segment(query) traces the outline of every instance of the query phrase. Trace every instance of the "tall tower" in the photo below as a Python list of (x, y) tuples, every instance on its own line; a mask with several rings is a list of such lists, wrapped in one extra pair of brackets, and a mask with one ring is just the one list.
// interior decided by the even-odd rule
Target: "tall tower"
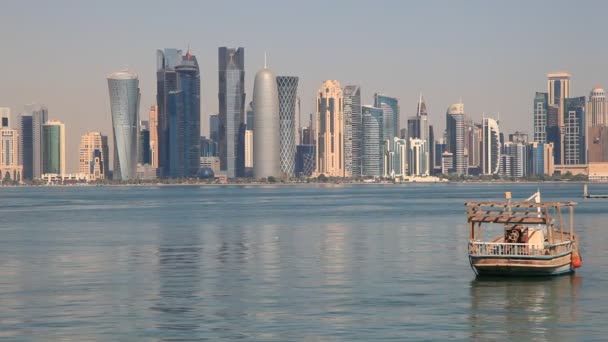
[[(157, 50), (157, 115), (158, 119), (157, 130), (157, 136), (158, 162), (159, 174), (163, 177), (169, 177), (170, 150), (169, 132), (170, 128), (169, 105), (169, 94), (178, 90), (177, 74), (175, 70), (176, 66), (181, 63), (182, 57), (182, 50), (172, 48), (168, 48), (163, 50)], [(172, 96), (176, 96), (174, 92)], [(171, 101), (175, 101), (174, 97)]]
[(317, 94), (316, 132), (317, 136), (316, 143), (316, 169), (315, 174), (333, 177), (344, 177), (344, 136), (343, 93), (339, 82), (335, 80), (328, 80), (323, 83)]
[(591, 91), (589, 96), (589, 100), (587, 104), (587, 118), (589, 127), (603, 127), (608, 126), (608, 103), (607, 103), (604, 89), (598, 85), (594, 87)]
[(564, 140), (565, 136), (565, 114), (564, 109), (565, 99), (570, 98), (570, 84), (571, 74), (564, 72), (557, 72), (547, 74), (548, 82), (548, 97), (549, 107), (556, 108), (557, 114), (557, 126), (554, 133), (559, 139), (555, 152), (560, 154), (555, 157), (559, 164), (565, 164), (565, 144)]
[(383, 129), (382, 133), (383, 141), (390, 140), (394, 137), (399, 137), (400, 119), (400, 112), (397, 98), (391, 97), (384, 95), (378, 94), (374, 94), (374, 107), (379, 108), (383, 111)]
[(500, 134), (498, 123), (497, 121), (491, 118), (483, 118), (483, 137), (482, 142), (483, 146), (482, 151), (482, 173), (485, 175), (491, 175), (498, 174), (500, 170), (500, 157), (501, 153)]
[(457, 103), (451, 105), (448, 109), (446, 114), (447, 140), (447, 151), (453, 155), (453, 169), (456, 174), (461, 175), (467, 174), (468, 169), (466, 163), (464, 155), (464, 126), (465, 116), (463, 103)]
[(139, 131), (138, 127), (139, 121), (139, 108), (140, 94), (138, 77), (136, 73), (129, 71), (121, 71), (110, 74), (107, 79), (108, 83), (112, 118), (114, 145), (114, 179), (125, 180), (134, 179), (136, 175), (137, 157), (137, 143)]
[(0, 117), (1, 121), (0, 130), (0, 184), (7, 180), (20, 182), (22, 179), (23, 168), (19, 161), (19, 138), (18, 131), (9, 127), (10, 112), (10, 108), (0, 108)]
[(31, 180), (40, 178), (42, 173), (42, 150), (43, 146), (42, 135), (42, 130), (43, 124), (47, 122), (48, 118), (48, 109), (44, 106), (32, 105), (28, 105), (23, 113), (21, 113), (19, 118), (20, 152), (20, 160), (23, 166), (23, 179)]
[(95, 180), (106, 179), (108, 174), (109, 164), (108, 143), (107, 136), (103, 135), (99, 132), (88, 132), (81, 137), (79, 152), (79, 173), (87, 175), (87, 180)]
[(379, 108), (371, 106), (362, 106), (362, 176), (369, 176), (380, 177), (382, 174), (383, 138), (382, 140), (383, 115), (383, 111)]
[(65, 125), (58, 121), (49, 121), (43, 125), (43, 158), (42, 173), (58, 174), (62, 175), (66, 173), (65, 146)]
[(277, 88), (277, 79), (273, 72), (269, 69), (265, 67), (255, 75), (253, 98), (254, 122), (253, 147), (253, 170), (255, 178), (279, 177), (281, 173), (280, 152), (280, 138), (279, 127), (280, 123), (279, 110), (279, 96)]
[(536, 92), (534, 100), (534, 114), (533, 118), (534, 122), (534, 141), (543, 144), (547, 142), (547, 130), (548, 108), (548, 94), (546, 93)]
[(244, 63), (244, 48), (232, 48), (220, 47), (218, 51), (219, 77), (219, 91), (218, 95), (219, 105), (219, 151), (221, 170), (227, 173), (227, 177), (235, 177), (242, 176), (244, 172), (244, 146), (245, 124), (244, 118), (245, 108), (245, 101), (244, 82), (245, 78)]
[(409, 138), (419, 139), (424, 143), (419, 143), (418, 150), (420, 157), (420, 164), (415, 167), (421, 174), (430, 175), (431, 172), (430, 167), (430, 158), (429, 147), (431, 143), (429, 129), (428, 114), (423, 96), (420, 94), (419, 100), (417, 105), (416, 116), (408, 119), (408, 132)]
[(298, 77), (290, 76), (277, 76), (276, 80), (278, 89), (279, 111), (280, 156), (280, 163), (281, 173), (288, 177), (295, 177), (295, 172), (296, 139), (298, 123), (296, 113), (297, 115), (298, 96), (297, 98)]
[(345, 159), (344, 163), (346, 176), (357, 177), (361, 177), (361, 154), (362, 132), (361, 99), (361, 91), (359, 85), (348, 85), (344, 87), (344, 147), (344, 153)]
[(564, 100), (564, 127), (563, 152), (564, 157), (561, 163), (565, 165), (582, 164), (586, 163), (587, 150), (586, 145), (586, 131), (587, 131), (585, 115), (585, 97), (568, 98)]
[(154, 105), (150, 107), (149, 116), (150, 141), (150, 154), (151, 164), (153, 168), (158, 168), (158, 106)]

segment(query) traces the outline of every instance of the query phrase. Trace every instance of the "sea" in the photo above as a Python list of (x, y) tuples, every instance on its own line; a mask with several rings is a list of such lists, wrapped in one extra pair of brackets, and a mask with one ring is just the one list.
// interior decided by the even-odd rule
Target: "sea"
[[(447, 184), (309, 185), (241, 186), (31, 187), (0, 188), (0, 341), (453, 341), (608, 341), (608, 199), (582, 199), (582, 183), (451, 183)], [(545, 201), (576, 201), (575, 230), (580, 237), (583, 267), (574, 274), (549, 278), (516, 279), (476, 278), (467, 258), (468, 235), (464, 202), (474, 200), (501, 200), (509, 190), (515, 199), (525, 199), (539, 189)], [(608, 193), (608, 185), (590, 184), (590, 193)]]

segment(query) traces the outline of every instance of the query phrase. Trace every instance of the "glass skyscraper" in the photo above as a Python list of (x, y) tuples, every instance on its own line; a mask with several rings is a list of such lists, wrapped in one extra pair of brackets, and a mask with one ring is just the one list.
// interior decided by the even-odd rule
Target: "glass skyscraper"
[(483, 146), (482, 151), (482, 173), (485, 175), (494, 175), (499, 173), (500, 169), (500, 157), (501, 153), (500, 134), (498, 123), (496, 120), (489, 118), (483, 118), (483, 137), (482, 142)]
[(31, 114), (21, 114), (19, 118), (20, 159), (20, 161), (23, 166), (22, 178), (25, 180), (33, 180), (33, 118)]
[(346, 85), (343, 92), (344, 100), (344, 157), (345, 175), (355, 177), (359, 177), (362, 175), (361, 170), (362, 127), (361, 104), (361, 91), (359, 85)]
[(220, 47), (218, 51), (219, 79), (219, 91), (218, 95), (219, 107), (219, 146), (220, 166), (221, 170), (225, 172), (228, 177), (235, 177), (244, 175), (244, 145), (245, 123), (244, 119), (245, 105), (245, 98), (244, 83), (245, 79), (244, 62), (245, 58), (244, 53), (244, 48), (232, 48)]
[(382, 140), (383, 113), (382, 109), (370, 106), (362, 106), (362, 172), (363, 176), (369, 176), (380, 177), (382, 173), (383, 139)]
[(393, 137), (399, 137), (400, 121), (400, 115), (398, 102), (398, 98), (391, 97), (384, 95), (378, 94), (374, 94), (374, 107), (379, 108), (383, 111), (383, 129), (381, 133), (384, 141), (388, 139), (392, 140)]
[(564, 100), (564, 140), (563, 144), (564, 148), (563, 152), (564, 156), (563, 164), (567, 165), (580, 164), (586, 164), (586, 143), (585, 98), (585, 97), (568, 98)]
[(25, 107), (25, 112), (20, 115), (20, 158), (23, 165), (23, 178), (27, 180), (40, 179), (42, 172), (42, 155), (43, 143), (42, 134), (43, 126), (48, 120), (48, 110), (45, 106), (29, 105)]
[(296, 120), (296, 109), (297, 99), (298, 77), (290, 76), (277, 76), (276, 80), (278, 88), (279, 114), (280, 154), (280, 166), (282, 174), (288, 177), (295, 177), (296, 140), (296, 132), (299, 123)]
[(65, 127), (63, 123), (56, 121), (49, 121), (43, 125), (43, 153), (42, 174), (57, 174), (61, 175), (65, 174)]
[(138, 128), (139, 120), (139, 110), (140, 94), (138, 77), (136, 73), (129, 71), (119, 71), (108, 76), (108, 82), (112, 120), (114, 144), (114, 179), (125, 180), (130, 180), (135, 178), (137, 165), (137, 146), (139, 130)]
[(456, 174), (461, 175), (466, 175), (468, 171), (467, 162), (464, 155), (464, 143), (465, 145), (464, 136), (464, 123), (465, 119), (464, 106), (461, 102), (450, 106), (448, 109), (446, 116), (446, 127), (447, 139), (446, 143), (447, 151), (451, 153), (453, 157), (453, 169)]
[(169, 177), (170, 159), (169, 151), (170, 149), (170, 140), (169, 133), (170, 127), (169, 120), (169, 97), (171, 93), (178, 90), (178, 85), (177, 74), (175, 70), (176, 66), (181, 63), (182, 57), (182, 51), (178, 49), (170, 48), (162, 50), (157, 50), (157, 117), (158, 163), (159, 173), (161, 177)]
[(548, 93), (536, 92), (534, 100), (534, 141), (543, 144), (547, 142), (547, 126), (548, 104)]

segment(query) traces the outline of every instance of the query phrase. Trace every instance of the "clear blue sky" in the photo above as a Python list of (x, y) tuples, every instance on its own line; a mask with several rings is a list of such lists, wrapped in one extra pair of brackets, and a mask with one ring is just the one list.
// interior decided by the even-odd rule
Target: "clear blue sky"
[(400, 98), (402, 122), (415, 111), (418, 94), (424, 93), (432, 123), (443, 131), (447, 106), (462, 97), (467, 114), (476, 119), (500, 112), (502, 131), (532, 130), (531, 110), (534, 91), (546, 91), (546, 72), (567, 70), (573, 74), (571, 95), (585, 96), (595, 84), (608, 85), (607, 1), (359, 1), (102, 1), (21, 1), (3, 0), (0, 5), (0, 40), (2, 47), (0, 61), (0, 107), (11, 107), (14, 117), (28, 102), (47, 104), (51, 118), (65, 121), (68, 141), (68, 171), (76, 171), (79, 137), (88, 130), (100, 130), (111, 137), (111, 125), (106, 74), (129, 66), (139, 74), (142, 95), (141, 116), (147, 119), (147, 108), (155, 102), (155, 50), (166, 47), (186, 48), (189, 42), (202, 68), (202, 132), (208, 134), (207, 113), (217, 112), (217, 46), (245, 47), (247, 100), (251, 99), (253, 79), (256, 71), (263, 66), (263, 51), (268, 52), (270, 66), (278, 75), (299, 75), (303, 114), (313, 112), (315, 91), (325, 79), (338, 79), (342, 84), (357, 83), (362, 86), (364, 103), (371, 103), (374, 91)]

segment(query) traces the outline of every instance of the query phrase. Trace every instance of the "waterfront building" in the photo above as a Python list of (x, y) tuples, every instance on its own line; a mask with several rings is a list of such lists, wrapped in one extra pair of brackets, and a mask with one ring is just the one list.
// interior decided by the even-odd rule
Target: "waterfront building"
[(446, 115), (446, 123), (447, 131), (446, 150), (452, 154), (454, 165), (452, 166), (453, 172), (459, 175), (467, 175), (468, 167), (467, 168), (468, 160), (465, 161), (464, 120), (465, 122), (464, 103), (457, 103), (451, 105), (448, 109)]
[(435, 152), (436, 148), (435, 147), (436, 143), (435, 138), (434, 129), (433, 125), (429, 125), (429, 139), (427, 144), (427, 148), (429, 156), (428, 161), (429, 159), (429, 174), (432, 175), (434, 174), (435, 164)]
[(345, 177), (344, 162), (344, 136), (343, 93), (339, 82), (335, 80), (328, 80), (323, 83), (317, 94), (316, 135), (316, 166), (315, 175), (321, 175), (322, 174), (329, 177)]
[(534, 108), (533, 121), (534, 131), (533, 135), (534, 141), (543, 144), (547, 142), (547, 130), (548, 108), (548, 93), (536, 92), (534, 100)]
[(563, 157), (564, 155), (563, 165), (586, 164), (586, 156), (587, 152), (586, 147), (586, 129), (587, 127), (585, 123), (585, 97), (578, 97), (576, 98), (567, 98), (564, 102), (564, 110)]
[(253, 101), (250, 101), (247, 108), (246, 113), (246, 129), (248, 130), (252, 130), (253, 132), (254, 126), (254, 118)]
[(150, 139), (149, 137), (150, 145), (150, 163), (153, 168), (158, 168), (158, 110), (156, 105), (152, 105), (150, 109), (149, 114), (149, 133)]
[(279, 114), (280, 155), (280, 169), (282, 174), (287, 177), (295, 177), (295, 172), (296, 141), (298, 123), (297, 112), (298, 96), (297, 98), (298, 81), (298, 77), (292, 76), (276, 76), (278, 94)]
[(407, 150), (407, 164), (410, 176), (418, 177), (423, 176), (429, 176), (427, 167), (428, 163), (427, 156), (426, 140), (421, 139), (417, 138), (409, 138), (409, 142)]
[(541, 177), (547, 175), (553, 175), (554, 171), (554, 166), (553, 143), (544, 143), (532, 142), (528, 144), (528, 175), (532, 175)]
[(138, 147), (138, 163), (143, 165), (144, 164), (151, 164), (150, 149), (151, 151), (150, 142), (150, 130), (148, 121), (140, 121), (140, 125)]
[(65, 125), (59, 121), (55, 121), (51, 120), (43, 125), (42, 140), (43, 138), (43, 151), (42, 155), (43, 159), (42, 172), (44, 174), (66, 174), (65, 143)]
[(99, 132), (88, 132), (81, 137), (79, 149), (79, 173), (85, 175), (86, 175), (87, 180), (92, 181), (106, 179), (108, 175), (109, 163), (108, 141), (107, 136), (103, 135)]
[[(220, 122), (219, 119), (219, 115), (215, 114), (210, 114), (209, 117), (209, 138), (217, 143), (219, 143), (219, 126)], [(248, 129), (253, 129), (253, 121), (251, 120), (251, 128)], [(252, 113), (250, 118), (254, 118)], [(253, 112), (252, 108), (251, 111)]]
[(386, 178), (395, 178), (394, 167), (394, 156), (395, 152), (393, 148), (392, 139), (387, 139), (382, 143), (383, 153), (383, 158), (382, 165), (383, 169), (382, 176)]
[(374, 96), (374, 107), (379, 108), (383, 111), (383, 128), (381, 133), (383, 141), (399, 136), (400, 122), (400, 112), (399, 108), (398, 99), (396, 98), (376, 93)]
[(608, 126), (608, 102), (607, 102), (604, 89), (599, 85), (594, 87), (591, 91), (589, 96), (589, 100), (587, 104), (587, 110), (588, 126), (593, 127)]
[(446, 153), (446, 145), (444, 142), (443, 138), (440, 138), (435, 145), (435, 150), (434, 154), (435, 162), (435, 173), (442, 173), (442, 156), (445, 151)]
[(312, 176), (315, 169), (315, 152), (316, 146), (313, 144), (302, 144), (297, 146), (296, 155), (295, 172), (298, 177), (308, 177)]
[(591, 163), (608, 162), (608, 126), (594, 126), (588, 128), (588, 162)]
[(244, 148), (245, 120), (244, 116), (245, 112), (245, 72), (244, 67), (245, 63), (244, 48), (231, 48), (221, 47), (218, 49), (219, 81), (219, 90), (218, 94), (219, 108), (219, 126), (218, 130), (219, 146), (219, 153), (221, 165), (221, 169), (229, 178), (242, 176), (244, 172)]
[(201, 136), (201, 156), (206, 156), (204, 157), (213, 156), (218, 156), (218, 149), (217, 142), (211, 139), (209, 139), (203, 136), (202, 138)]
[[(174, 98), (177, 96), (178, 86), (177, 74), (175, 68), (182, 60), (182, 50), (172, 48), (168, 48), (163, 50), (157, 50), (157, 63), (156, 67), (157, 71), (157, 110), (158, 124), (157, 135), (158, 157), (158, 166), (159, 172), (162, 177), (169, 177), (170, 151), (169, 131), (170, 129), (170, 119), (169, 106), (172, 105), (175, 112), (177, 105)], [(130, 175), (135, 178), (135, 165)]]
[(148, 180), (157, 179), (158, 177), (158, 170), (157, 168), (153, 168), (150, 164), (138, 164), (136, 170), (136, 178), (139, 179)]
[(206, 168), (211, 169), (215, 175), (220, 173), (220, 161), (219, 157), (215, 156), (207, 156), (205, 157), (201, 156), (200, 159), (200, 167), (201, 169)]
[[(500, 159), (500, 173), (499, 173), (501, 177), (512, 177), (511, 159), (511, 155), (504, 153), (506, 154), (501, 154)], [(506, 143), (504, 148), (508, 148), (507, 145), (511, 143)]]
[(381, 158), (383, 150), (382, 130), (383, 124), (383, 113), (382, 109), (371, 106), (362, 106), (362, 172), (363, 176), (367, 176), (380, 177), (382, 172), (382, 158)]
[(23, 167), (23, 171), (22, 178), (27, 180), (40, 179), (42, 172), (42, 150), (43, 146), (42, 135), (42, 125), (48, 121), (48, 109), (44, 106), (32, 105), (28, 105), (23, 113), (20, 114), (19, 123), (20, 155), (20, 160)]
[(510, 158), (511, 177), (520, 178), (526, 176), (527, 165), (527, 161), (528, 161), (526, 144), (521, 143), (517, 142), (508, 142), (505, 147), (506, 151)]
[(253, 171), (254, 159), (253, 160), (254, 148), (254, 139), (253, 141), (254, 132), (253, 130), (247, 129), (245, 132), (245, 164), (244, 166), (246, 170), (251, 170), (252, 173)]
[(480, 126), (473, 123), (472, 119), (468, 118), (465, 118), (465, 150), (468, 154), (468, 164), (470, 168), (475, 168), (477, 169), (482, 167), (482, 144), (483, 130), (483, 126), (480, 133)]
[[(557, 124), (549, 129), (548, 139), (553, 138), (547, 141), (556, 144), (556, 153), (560, 154), (556, 158), (558, 164), (566, 164), (565, 155), (565, 106), (565, 100), (570, 97), (570, 84), (571, 74), (564, 72), (557, 72), (547, 74), (548, 82), (548, 103), (549, 107), (556, 108)], [(550, 111), (547, 115), (551, 115)]]
[(485, 175), (494, 175), (499, 173), (500, 167), (501, 146), (499, 137), (500, 133), (498, 122), (494, 119), (488, 118), (483, 118), (482, 161), (482, 173)]
[(361, 91), (359, 85), (348, 85), (344, 87), (344, 147), (344, 160), (345, 175), (353, 177), (361, 177), (362, 124), (361, 109)]
[(441, 172), (442, 174), (447, 175), (453, 171), (454, 160), (453, 155), (452, 153), (446, 150), (441, 154)]
[(1, 124), (0, 131), (0, 184), (9, 181), (21, 182), (23, 178), (23, 167), (19, 161), (19, 137), (18, 130), (9, 128), (10, 114), (10, 110), (7, 108), (1, 108), (0, 113)]
[(129, 71), (121, 71), (110, 74), (107, 78), (108, 82), (110, 101), (112, 120), (114, 144), (114, 165), (113, 178), (120, 180), (130, 180), (136, 178), (137, 156), (137, 149), (139, 114), (139, 106), (140, 94), (138, 77), (136, 73)]
[(255, 178), (281, 177), (280, 148), (280, 130), (279, 99), (276, 75), (264, 65), (264, 68), (257, 72), (254, 83), (253, 98), (254, 119), (253, 152), (253, 174)]

